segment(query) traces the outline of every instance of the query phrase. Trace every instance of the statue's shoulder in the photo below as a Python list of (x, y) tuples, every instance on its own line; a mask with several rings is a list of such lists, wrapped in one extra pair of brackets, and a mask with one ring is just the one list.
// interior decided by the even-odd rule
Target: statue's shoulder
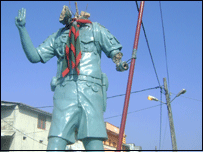
[(69, 33), (69, 29), (66, 27), (62, 27), (64, 28), (61, 28), (56, 32), (60, 34), (65, 33)]
[(92, 22), (93, 26), (97, 27), (98, 28), (104, 28), (106, 27), (97, 22)]
[(56, 37), (55, 38), (61, 37), (60, 36), (65, 34), (65, 35), (69, 34), (69, 29), (68, 29), (65, 27), (58, 29), (55, 33)]

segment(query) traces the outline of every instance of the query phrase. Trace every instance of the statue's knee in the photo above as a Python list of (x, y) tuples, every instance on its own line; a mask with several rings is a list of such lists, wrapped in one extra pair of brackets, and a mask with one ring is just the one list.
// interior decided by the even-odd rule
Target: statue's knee
[(65, 140), (59, 137), (49, 137), (48, 142), (47, 150), (65, 150), (66, 146), (68, 142)]
[(103, 140), (102, 139), (92, 138), (87, 138), (83, 140), (83, 143), (86, 150), (104, 150), (103, 145)]

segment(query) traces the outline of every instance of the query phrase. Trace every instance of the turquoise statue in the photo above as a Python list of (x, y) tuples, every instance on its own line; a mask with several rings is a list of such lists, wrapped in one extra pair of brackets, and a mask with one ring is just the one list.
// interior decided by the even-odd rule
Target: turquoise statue
[(76, 12), (75, 17), (72, 18), (72, 14), (67, 6), (63, 6), (63, 7), (59, 20), (59, 22), (66, 26), (62, 28), (48, 37), (43, 43), (36, 48), (34, 47), (25, 27), (26, 10), (23, 7), (19, 12), (18, 17), (15, 18), (15, 23), (19, 31), (20, 36), (23, 49), (28, 59), (31, 63), (36, 63), (40, 62), (45, 63), (55, 56), (58, 58), (57, 65), (57, 72), (56, 77), (53, 77), (51, 84), (51, 89), (54, 93), (53, 101), (54, 105), (51, 125), (49, 133), (47, 150), (65, 150), (66, 145), (75, 143), (75, 140), (81, 140), (83, 143), (86, 150), (103, 150), (103, 141), (107, 140), (107, 135), (105, 125), (103, 118), (103, 113), (106, 109), (106, 92), (108, 88), (108, 80), (106, 74), (102, 73), (100, 65), (101, 59), (101, 52), (103, 51), (107, 57), (112, 59), (116, 66), (116, 71), (124, 71), (128, 69), (128, 64), (121, 60), (123, 55), (121, 52), (122, 46), (116, 38), (103, 26), (96, 22), (92, 22), (89, 20), (90, 14), (82, 10), (80, 15)]

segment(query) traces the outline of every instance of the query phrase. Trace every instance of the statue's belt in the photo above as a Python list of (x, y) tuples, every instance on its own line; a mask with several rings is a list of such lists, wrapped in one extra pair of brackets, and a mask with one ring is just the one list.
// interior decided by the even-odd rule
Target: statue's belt
[(69, 81), (78, 81), (78, 80), (82, 81), (86, 81), (91, 82), (97, 84), (101, 86), (102, 85), (102, 81), (101, 79), (86, 75), (69, 75), (64, 78), (62, 77), (57, 79), (57, 84), (61, 84), (64, 85)]

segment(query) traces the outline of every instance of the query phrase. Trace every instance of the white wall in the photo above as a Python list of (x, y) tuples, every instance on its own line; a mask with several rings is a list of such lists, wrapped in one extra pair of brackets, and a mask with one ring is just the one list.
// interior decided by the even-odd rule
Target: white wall
[[(4, 110), (0, 113), (2, 113), (2, 118), (3, 118), (8, 121), (9, 120), (13, 119), (14, 120), (14, 124), (13, 127), (14, 127), (21, 131), (22, 132), (20, 132), (16, 130), (16, 133), (14, 134), (14, 138), (11, 145), (10, 150), (46, 150), (48, 142), (48, 135), (51, 123), (51, 118), (50, 116), (46, 116), (46, 128), (45, 130), (37, 128), (38, 119), (38, 115), (39, 113), (23, 107), (20, 107), (20, 109), (17, 105), (15, 108), (15, 110)], [(39, 140), (43, 140), (43, 142), (39, 144)], [(27, 137), (25, 138), (27, 139), (23, 140), (23, 136)], [(37, 140), (38, 141), (34, 141), (33, 139)], [(20, 133), (23, 132), (24, 134)]]

